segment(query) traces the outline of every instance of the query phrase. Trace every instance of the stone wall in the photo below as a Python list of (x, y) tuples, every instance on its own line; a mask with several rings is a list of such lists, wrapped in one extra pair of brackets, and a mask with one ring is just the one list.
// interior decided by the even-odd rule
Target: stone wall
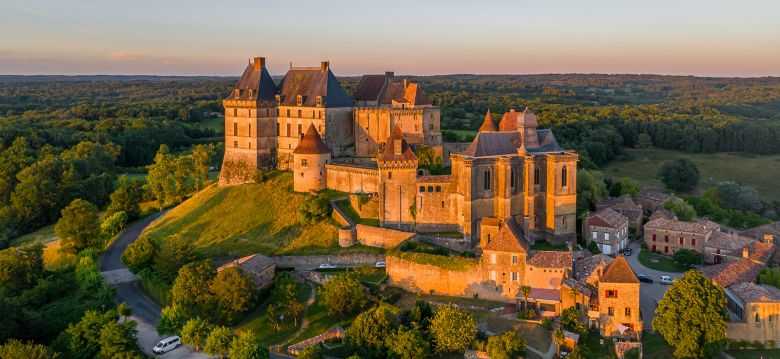
[(363, 253), (349, 253), (347, 254), (323, 255), (301, 256), (277, 256), (272, 258), (277, 267), (284, 268), (300, 268), (304, 269), (318, 266), (319, 264), (326, 263), (342, 266), (355, 266), (368, 265), (372, 266), (379, 261), (383, 261), (385, 257), (381, 254)]
[(326, 165), (326, 178), (327, 188), (338, 191), (350, 193), (376, 193), (378, 190), (378, 172), (376, 169), (368, 168), (347, 164), (335, 164), (331, 163)]
[(361, 218), (378, 218), (379, 210), (379, 200), (378, 196), (370, 196), (367, 201), (360, 199), (364, 196), (369, 196), (366, 194), (359, 194), (355, 193), (349, 195), (349, 202), (353, 209), (359, 214)]
[[(769, 318), (776, 318), (780, 312), (780, 303), (749, 303), (745, 309), (745, 315), (747, 322), (741, 321), (727, 322), (727, 338), (733, 340), (744, 340), (752, 342), (758, 341), (768, 345), (774, 342), (775, 346), (780, 345), (780, 325), (778, 325), (776, 319), (772, 320)], [(755, 320), (758, 315), (758, 321)]]
[(358, 242), (366, 246), (386, 248), (394, 248), (410, 238), (414, 237), (415, 233), (401, 231), (388, 228), (384, 228), (358, 224), (356, 227), (356, 238)]

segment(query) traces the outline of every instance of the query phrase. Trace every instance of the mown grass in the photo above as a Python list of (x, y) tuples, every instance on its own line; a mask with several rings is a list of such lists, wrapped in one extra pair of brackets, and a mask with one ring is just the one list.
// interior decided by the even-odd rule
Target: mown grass
[(448, 256), (417, 252), (412, 252), (392, 251), (386, 255), (403, 259), (412, 262), (420, 264), (430, 265), (455, 271), (468, 271), (474, 269), (478, 263), (476, 259), (472, 258), (464, 257), (453, 255)]
[(644, 249), (639, 252), (639, 260), (641, 264), (649, 268), (661, 271), (670, 272), (685, 272), (688, 268), (678, 263), (671, 257), (656, 253)]
[(159, 242), (173, 235), (190, 240), (197, 254), (208, 257), (223, 256), (235, 256), (259, 253), (270, 255), (295, 254), (328, 254), (339, 250), (336, 226), (328, 219), (312, 224), (304, 225), (299, 221), (297, 210), (304, 203), (305, 195), (292, 192), (292, 177), (290, 173), (279, 173), (260, 184), (248, 184), (226, 187), (209, 186), (162, 216), (147, 228), (142, 235)]
[(620, 177), (630, 177), (647, 186), (661, 187), (662, 185), (656, 175), (659, 168), (665, 161), (681, 158), (687, 158), (694, 162), (700, 171), (701, 176), (699, 188), (705, 189), (722, 181), (736, 181), (753, 187), (768, 200), (780, 200), (780, 186), (777, 186), (777, 178), (780, 178), (780, 155), (763, 156), (746, 154), (728, 153), (699, 154), (657, 149), (627, 149), (628, 158), (624, 160), (614, 160), (604, 170), (605, 174)]
[[(268, 297), (240, 323), (236, 327), (237, 330), (250, 329), (256, 332), (259, 343), (264, 346), (280, 344), (290, 344), (292, 337), (301, 326), (303, 319), (299, 320), (296, 326), (293, 320), (285, 320), (279, 331), (274, 331), (269, 322), (266, 308), (272, 303)], [(305, 303), (309, 297), (312, 289), (306, 284), (296, 282), (296, 297), (299, 302)], [(303, 316), (308, 318), (308, 310)]]
[(54, 225), (50, 225), (41, 228), (35, 231), (21, 236), (14, 239), (10, 241), (10, 246), (19, 246), (29, 244), (38, 244), (36, 243), (44, 244), (55, 241), (58, 238), (54, 232)]
[(350, 204), (349, 200), (340, 200), (333, 203), (340, 208), (354, 223), (372, 226), (379, 226), (379, 220), (376, 218), (362, 218), (357, 212)]

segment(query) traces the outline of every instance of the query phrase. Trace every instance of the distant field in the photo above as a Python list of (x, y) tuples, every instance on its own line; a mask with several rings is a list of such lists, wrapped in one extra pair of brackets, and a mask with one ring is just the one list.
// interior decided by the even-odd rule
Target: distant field
[(145, 230), (144, 235), (160, 242), (173, 234), (192, 242), (196, 252), (206, 256), (228, 256), (245, 255), (253, 253), (276, 254), (330, 253), (342, 249), (338, 246), (337, 229), (329, 219), (310, 225), (303, 225), (298, 222), (297, 210), (304, 201), (305, 195), (292, 192), (292, 175), (288, 173), (281, 173), (261, 184), (249, 184), (227, 187), (210, 186), (171, 210)]
[(701, 174), (700, 188), (706, 188), (719, 182), (730, 180), (752, 186), (757, 189), (762, 196), (772, 200), (780, 200), (780, 188), (777, 184), (780, 177), (780, 155), (762, 156), (730, 153), (698, 154), (656, 149), (630, 149), (626, 151), (630, 158), (626, 160), (617, 160), (610, 163), (603, 171), (608, 175), (634, 178), (644, 185), (662, 187), (661, 182), (655, 177), (658, 169), (664, 161), (682, 158), (688, 158), (696, 164)]

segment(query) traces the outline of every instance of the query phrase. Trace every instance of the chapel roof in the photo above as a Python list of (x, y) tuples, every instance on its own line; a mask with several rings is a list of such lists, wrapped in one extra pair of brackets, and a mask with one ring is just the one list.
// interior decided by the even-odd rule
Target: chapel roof
[(327, 145), (323, 142), (318, 132), (313, 124), (311, 123), (306, 132), (293, 152), (295, 154), (323, 154), (331, 152)]

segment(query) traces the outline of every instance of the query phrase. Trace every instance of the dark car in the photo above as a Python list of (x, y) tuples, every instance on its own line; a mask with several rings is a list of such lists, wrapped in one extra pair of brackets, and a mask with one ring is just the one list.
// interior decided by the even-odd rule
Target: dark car
[(626, 256), (631, 256), (632, 252), (632, 249), (631, 248), (627, 248), (623, 250), (623, 255)]
[(654, 283), (653, 279), (648, 276), (642, 274), (638, 274), (637, 277), (638, 278), (640, 282), (649, 283)]

